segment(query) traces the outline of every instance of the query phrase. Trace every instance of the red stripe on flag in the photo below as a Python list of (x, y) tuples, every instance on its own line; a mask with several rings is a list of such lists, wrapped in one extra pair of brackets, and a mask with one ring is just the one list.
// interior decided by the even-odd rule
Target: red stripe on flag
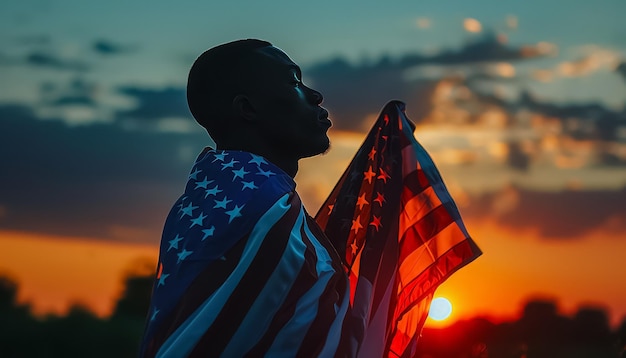
[(414, 195), (418, 194), (425, 189), (431, 186), (423, 170), (419, 169), (411, 172), (405, 175), (403, 182), (403, 196), (411, 193)]
[(416, 223), (408, 228), (400, 240), (400, 251), (399, 260), (400, 264), (409, 255), (430, 239), (436, 235), (453, 222), (445, 207), (441, 205), (430, 212)]
[(411, 310), (411, 308), (433, 289), (435, 288), (457, 270), (476, 258), (475, 252), (469, 240), (464, 240), (450, 249), (445, 253), (436, 261), (402, 289), (398, 296), (397, 304), (394, 316), (398, 319)]

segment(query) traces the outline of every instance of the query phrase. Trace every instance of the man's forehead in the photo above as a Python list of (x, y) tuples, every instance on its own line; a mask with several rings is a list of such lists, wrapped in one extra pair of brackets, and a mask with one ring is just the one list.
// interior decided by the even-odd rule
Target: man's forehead
[(272, 62), (280, 65), (284, 65), (286, 67), (290, 67), (299, 72), (300, 72), (300, 67), (284, 52), (278, 48), (273, 46), (268, 46), (255, 50), (261, 54)]

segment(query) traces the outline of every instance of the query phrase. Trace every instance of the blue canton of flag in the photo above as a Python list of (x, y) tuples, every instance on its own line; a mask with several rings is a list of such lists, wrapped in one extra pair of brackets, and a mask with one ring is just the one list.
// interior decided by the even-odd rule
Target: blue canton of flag
[(153, 337), (155, 328), (164, 320), (171, 320), (171, 310), (188, 295), (194, 294), (185, 291), (198, 274), (211, 263), (217, 260), (226, 261), (228, 251), (242, 239), (251, 229), (262, 214), (281, 196), (295, 189), (295, 183), (286, 173), (260, 156), (245, 152), (233, 151), (215, 151), (207, 147), (198, 157), (188, 178), (184, 194), (177, 200), (167, 218), (162, 237), (156, 281), (154, 286), (146, 333), (146, 337)]

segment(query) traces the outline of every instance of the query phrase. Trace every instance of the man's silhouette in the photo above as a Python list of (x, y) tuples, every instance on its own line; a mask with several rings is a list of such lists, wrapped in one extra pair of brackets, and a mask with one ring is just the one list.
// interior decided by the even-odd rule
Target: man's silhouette
[(293, 177), (297, 174), (299, 160), (325, 152), (329, 147), (327, 131), (331, 124), (326, 110), (320, 106), (323, 98), (321, 94), (303, 84), (300, 69), (284, 52), (265, 41), (243, 40), (220, 45), (207, 51), (196, 60), (189, 73), (187, 93), (189, 107), (196, 121), (204, 127), (216, 143), (216, 149), (206, 148), (199, 156), (191, 171), (184, 193), (174, 205), (166, 221), (163, 233), (157, 274), (141, 352), (143, 357), (223, 356), (227, 357), (279, 355), (284, 356), (331, 356), (339, 354), (339, 339), (349, 300), (348, 281), (340, 258), (328, 240), (304, 209), (296, 192)]

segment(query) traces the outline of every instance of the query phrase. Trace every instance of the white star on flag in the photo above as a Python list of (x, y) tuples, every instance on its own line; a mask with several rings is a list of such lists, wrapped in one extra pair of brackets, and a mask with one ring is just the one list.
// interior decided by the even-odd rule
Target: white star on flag
[(199, 216), (196, 218), (191, 220), (192, 224), (191, 223), (190, 228), (194, 227), (196, 225), (203, 226), (203, 221), (207, 216), (208, 215), (204, 215), (202, 211)]
[(212, 236), (213, 236), (215, 230), (215, 226), (210, 226), (212, 227), (208, 229), (204, 229), (201, 231), (205, 234), (204, 235), (201, 240), (202, 241), (204, 241), (207, 237)]
[(184, 207), (179, 210), (182, 212), (181, 216), (181, 220), (185, 215), (192, 216), (193, 212), (198, 206), (193, 206), (191, 202), (190, 202), (187, 207)]
[(236, 178), (240, 178), (243, 179), (244, 176), (250, 172), (244, 170), (246, 169), (242, 166), (240, 169), (232, 171), (234, 175), (233, 178), (233, 182)]
[(182, 250), (182, 251), (177, 254), (178, 258), (177, 264), (184, 260), (190, 255), (194, 252), (192, 251), (188, 251), (185, 249)]
[(205, 197), (206, 199), (209, 195), (216, 196), (218, 193), (224, 191), (219, 189), (219, 188), (217, 184), (216, 186), (210, 189), (206, 189), (205, 193)]
[(203, 171), (201, 170), (200, 170), (196, 168), (194, 170), (189, 176), (190, 179), (197, 180), (197, 174), (201, 173)]
[(176, 236), (176, 237), (168, 242), (170, 246), (169, 247), (167, 250), (169, 252), (172, 248), (177, 249), (178, 249), (178, 244), (182, 239), (183, 241), (184, 237), (180, 237), (177, 233)]
[(220, 208), (227, 209), (226, 205), (231, 202), (232, 202), (232, 200), (228, 200), (226, 196), (221, 200), (214, 200), (215, 204), (213, 208)]
[(157, 287), (166, 285), (165, 284), (165, 282), (166, 278), (170, 276), (169, 274), (162, 274), (158, 281)]
[(254, 163), (258, 165), (256, 166), (260, 166), (262, 164), (267, 164), (267, 163), (263, 157), (253, 154), (251, 154), (252, 158), (248, 163)]
[(265, 171), (263, 169), (259, 168), (259, 173), (258, 171), (257, 175), (261, 175), (265, 176), (269, 178), (271, 175), (275, 175), (275, 173), (269, 170)]
[(232, 168), (235, 166), (233, 165), (240, 162), (236, 161), (233, 157), (230, 162), (221, 164), (222, 166), (222, 170), (226, 169), (227, 168)]
[(207, 180), (207, 179), (206, 175), (203, 180), (204, 181), (196, 182), (196, 186), (194, 190), (199, 188), (200, 187), (204, 188), (202, 189), (207, 189), (208, 184), (212, 183), (214, 181), (212, 180)]
[(241, 209), (246, 205), (242, 205), (240, 208), (238, 205), (234, 205), (236, 206), (231, 210), (225, 212), (229, 217), (229, 223), (231, 223), (234, 218), (243, 216), (240, 214)]
[(253, 181), (251, 181), (247, 182), (242, 180), (241, 182), (243, 186), (242, 188), (242, 192), (245, 189), (258, 189), (258, 188)]
[(227, 154), (223, 152), (222, 153), (214, 155), (215, 159), (211, 162), (219, 161), (224, 162), (225, 157)]

